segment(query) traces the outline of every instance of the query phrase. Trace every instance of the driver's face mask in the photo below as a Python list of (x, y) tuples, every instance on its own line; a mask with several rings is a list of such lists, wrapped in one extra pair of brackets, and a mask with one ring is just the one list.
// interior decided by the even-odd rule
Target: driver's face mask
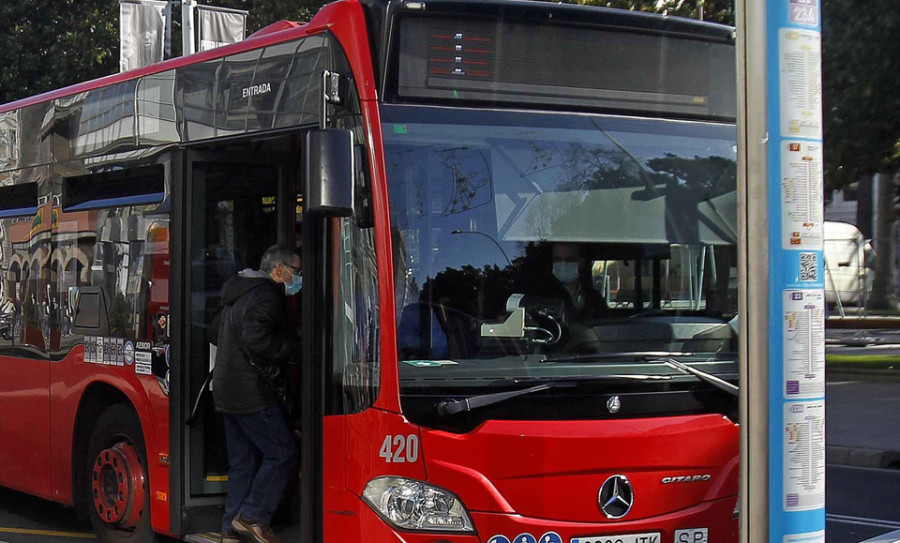
[(554, 276), (560, 281), (564, 283), (570, 283), (576, 281), (578, 278), (578, 269), (579, 265), (577, 261), (554, 261), (552, 271)]

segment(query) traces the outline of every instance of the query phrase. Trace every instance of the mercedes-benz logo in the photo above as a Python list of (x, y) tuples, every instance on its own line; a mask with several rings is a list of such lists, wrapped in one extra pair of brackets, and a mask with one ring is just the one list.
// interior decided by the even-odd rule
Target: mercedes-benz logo
[(618, 412), (621, 407), (621, 403), (620, 399), (618, 395), (613, 395), (607, 401), (606, 405), (610, 413), (614, 414)]
[(634, 499), (633, 487), (627, 477), (623, 475), (613, 475), (604, 482), (601, 487), (598, 496), (598, 502), (605, 516), (610, 519), (618, 519), (623, 517), (628, 514), (633, 505)]

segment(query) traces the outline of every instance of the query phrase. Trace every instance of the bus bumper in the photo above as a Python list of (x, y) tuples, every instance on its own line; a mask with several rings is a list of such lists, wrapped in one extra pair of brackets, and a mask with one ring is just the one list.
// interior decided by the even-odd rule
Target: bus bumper
[[(607, 523), (589, 523), (554, 521), (509, 514), (469, 512), (477, 530), (476, 534), (430, 533), (400, 531), (391, 527), (360, 499), (358, 503), (359, 523), (343, 522), (332, 524), (326, 535), (326, 541), (366, 541), (372, 543), (573, 543), (577, 542), (606, 543), (628, 543), (628, 535), (638, 534), (648, 537), (631, 540), (643, 543), (738, 543), (738, 517), (735, 512), (736, 497), (732, 497), (703, 503), (687, 509), (658, 517), (628, 521), (611, 521)], [(646, 534), (656, 534), (656, 539)], [(347, 533), (348, 529), (357, 533)]]
[(504, 514), (471, 512), (471, 516), (478, 532), (480, 541), (484, 543), (567, 543), (581, 542), (602, 543), (699, 543), (738, 543), (738, 518), (735, 512), (736, 496), (703, 503), (687, 509), (660, 516), (629, 521), (611, 521), (603, 523), (589, 523), (554, 521)]

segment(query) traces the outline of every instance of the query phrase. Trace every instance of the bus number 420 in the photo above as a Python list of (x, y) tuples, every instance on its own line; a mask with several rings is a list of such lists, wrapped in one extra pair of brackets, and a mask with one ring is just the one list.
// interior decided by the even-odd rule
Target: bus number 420
[(385, 463), (397, 463), (416, 462), (418, 457), (418, 437), (414, 434), (406, 436), (400, 435), (387, 435), (382, 444), (379, 452), (379, 456), (385, 459)]

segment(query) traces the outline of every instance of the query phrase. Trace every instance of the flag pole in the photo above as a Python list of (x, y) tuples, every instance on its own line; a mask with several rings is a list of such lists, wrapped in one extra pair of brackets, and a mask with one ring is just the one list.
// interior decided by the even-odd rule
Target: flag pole
[(197, 0), (182, 0), (182, 27), (183, 49), (183, 56), (193, 55), (196, 51), (194, 36), (194, 7)]

